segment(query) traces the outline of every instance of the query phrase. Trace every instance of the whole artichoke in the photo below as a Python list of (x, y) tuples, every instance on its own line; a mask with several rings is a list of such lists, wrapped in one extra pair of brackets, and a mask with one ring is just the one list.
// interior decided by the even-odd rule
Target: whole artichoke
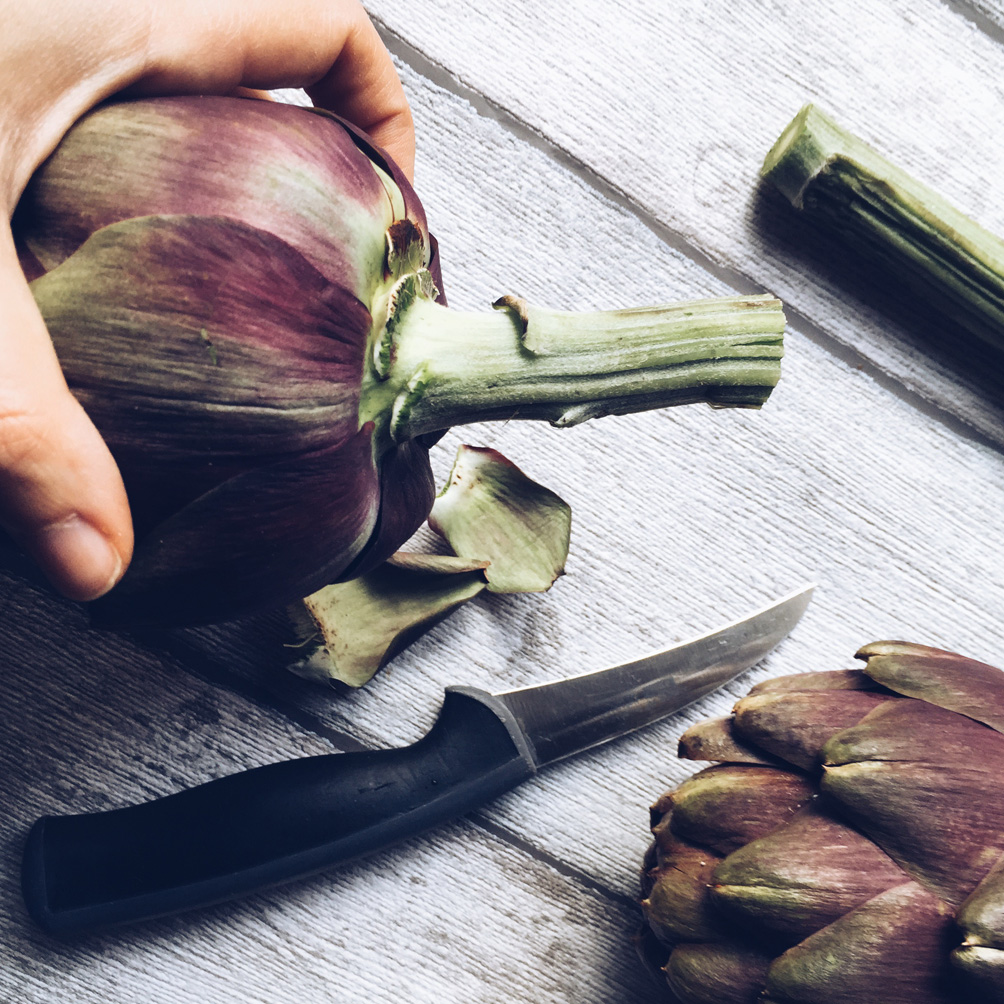
[(427, 452), (437, 433), (455, 424), (498, 417), (541, 418), (566, 425), (594, 416), (693, 401), (758, 406), (778, 379), (784, 318), (778, 301), (764, 295), (590, 315), (581, 320), (504, 297), (496, 311), (463, 315), (444, 307), (436, 250), (420, 202), (400, 170), (360, 132), (328, 113), (271, 102), (222, 97), (179, 97), (120, 102), (99, 107), (75, 125), (30, 183), (12, 220), (19, 255), (68, 382), (112, 450), (124, 478), (138, 540), (132, 564), (120, 584), (97, 603), (105, 622), (203, 623), (295, 601), (331, 582), (363, 574), (398, 548), (426, 518), (435, 496)]
[(731, 717), (694, 726), (680, 740), (680, 756), (717, 762), (662, 797), (652, 808), (654, 842), (645, 861), (642, 908), (647, 923), (642, 942), (647, 958), (663, 967), (671, 991), (683, 1004), (976, 1004), (1004, 1001), (1004, 709), (1004, 672), (960, 655), (904, 642), (877, 642), (860, 649), (864, 669), (787, 676), (761, 683), (737, 704)]

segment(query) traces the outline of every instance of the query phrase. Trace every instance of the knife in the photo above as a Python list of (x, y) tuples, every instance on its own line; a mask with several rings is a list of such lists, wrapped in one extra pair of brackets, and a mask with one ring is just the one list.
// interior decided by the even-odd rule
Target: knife
[(468, 812), (536, 774), (541, 767), (651, 724), (697, 700), (761, 660), (798, 622), (812, 595), (808, 586), (739, 621), (669, 649), (612, 668), (498, 694), (464, 686), (448, 687), (437, 722), (423, 738), (407, 747), (298, 758), (244, 771), (142, 804), (98, 813), (42, 817), (30, 830), (23, 859), (21, 887), (30, 916), (47, 932), (65, 937), (218, 903), (356, 859)]

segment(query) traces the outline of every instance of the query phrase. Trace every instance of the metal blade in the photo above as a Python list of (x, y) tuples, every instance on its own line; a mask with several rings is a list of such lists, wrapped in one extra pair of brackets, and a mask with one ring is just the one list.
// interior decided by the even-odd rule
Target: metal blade
[(628, 733), (666, 717), (721, 686), (762, 659), (790, 632), (807, 608), (814, 586), (808, 586), (738, 621), (700, 637), (616, 667), (496, 695), (512, 711), (532, 746), (539, 767)]

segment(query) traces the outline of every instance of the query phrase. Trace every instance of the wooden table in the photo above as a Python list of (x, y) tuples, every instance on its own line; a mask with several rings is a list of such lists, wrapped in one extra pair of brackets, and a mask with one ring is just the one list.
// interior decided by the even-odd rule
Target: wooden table
[[(271, 619), (147, 639), (92, 631), (84, 613), (8, 571), (0, 581), (0, 664), (5, 726), (0, 744), (0, 1000), (43, 1004), (229, 1002), (635, 1004), (664, 998), (634, 957), (635, 893), (650, 801), (693, 769), (674, 760), (675, 739), (689, 722), (723, 710), (756, 679), (794, 671), (848, 667), (860, 643), (890, 637), (917, 640), (1004, 665), (1004, 405), (1001, 374), (957, 347), (951, 325), (918, 309), (834, 244), (816, 236), (756, 180), (761, 158), (798, 107), (811, 99), (996, 232), (1003, 232), (1004, 6), (995, 0), (836, 0), (820, 5), (786, 0), (537, 0), (369, 0), (412, 99), (419, 137), (418, 186), (441, 244), (448, 292), (455, 307), (478, 308), (509, 291), (553, 307), (613, 307), (737, 291), (771, 291), (786, 301), (789, 323), (783, 381), (760, 413), (687, 408), (599, 421), (565, 431), (513, 423), (452, 433), (434, 452), (442, 478), (460, 441), (495, 446), (569, 501), (575, 517), (569, 571), (547, 595), (478, 598), (407, 651), (364, 690), (347, 695), (302, 681), (279, 668)], [(42, 813), (94, 810), (148, 798), (250, 766), (313, 752), (409, 743), (429, 727), (447, 683), (506, 689), (617, 662), (737, 617), (811, 579), (820, 585), (809, 612), (788, 641), (732, 687), (664, 723), (555, 768), (473, 815), (348, 868), (222, 907), (63, 944), (34, 929), (19, 898), (19, 853), (30, 822)]]

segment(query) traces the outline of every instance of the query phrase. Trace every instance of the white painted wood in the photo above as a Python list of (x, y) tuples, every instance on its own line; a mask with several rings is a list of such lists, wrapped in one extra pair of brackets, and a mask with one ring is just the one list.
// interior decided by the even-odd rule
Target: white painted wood
[(351, 1004), (388, 1004), (402, 1000), (575, 1004), (584, 986), (607, 1002), (656, 1002), (661, 996), (629, 946), (638, 919), (631, 905), (588, 888), (473, 824), (461, 822), (340, 871), (197, 913), (65, 943), (37, 932), (26, 916), (18, 888), (21, 846), (28, 827), (40, 813), (98, 810), (159, 795), (218, 775), (280, 758), (332, 751), (330, 745), (277, 715), (201, 681), (122, 638), (88, 630), (79, 612), (3, 574), (0, 578), (0, 697), (5, 711), (0, 765), (0, 1000), (25, 1004), (205, 1004), (300, 1004), (334, 1000)]
[[(694, 407), (599, 421), (563, 431), (519, 422), (452, 432), (433, 455), (444, 479), (458, 441), (495, 446), (571, 503), (574, 518), (568, 571), (546, 595), (478, 598), (401, 656), (364, 691), (347, 695), (275, 679), (267, 660), (250, 673), (367, 744), (412, 742), (432, 723), (444, 685), (461, 682), (501, 690), (611, 664), (728, 621), (808, 580), (820, 585), (804, 622), (759, 673), (731, 691), (737, 696), (759, 675), (848, 666), (859, 645), (881, 638), (908, 638), (1004, 664), (1004, 577), (1001, 573), (1004, 462), (999, 451), (962, 436), (791, 327), (781, 385), (761, 412), (718, 411)], [(577, 177), (458, 101), (405, 71), (422, 141), (418, 180), (441, 243), (446, 285), (455, 306), (471, 309), (509, 291), (552, 306), (623, 306), (660, 298), (723, 293), (722, 283), (660, 241), (630, 214), (597, 196)], [(488, 818), (627, 895), (645, 842), (646, 807), (662, 789), (691, 770), (674, 759), (676, 737), (692, 719), (727, 710), (732, 698), (720, 695), (652, 731), (559, 767), (486, 811)]]
[[(784, 1), (758, 5), (540, 3), (536, 5), (372, 0), (370, 8), (445, 69), (542, 132), (542, 140), (483, 113), (403, 64), (419, 132), (418, 184), (442, 247), (447, 288), (455, 307), (474, 309), (509, 291), (555, 307), (608, 307), (726, 292), (734, 282), (765, 284), (796, 304), (781, 385), (761, 413), (690, 408), (596, 422), (562, 432), (515, 422), (451, 433), (434, 454), (442, 478), (460, 440), (495, 446), (571, 503), (574, 523), (569, 572), (544, 596), (480, 597), (407, 651), (363, 691), (344, 695), (277, 671), (272, 621), (188, 633), (204, 653), (191, 667), (232, 681), (233, 689), (205, 684), (136, 642), (87, 630), (80, 613), (9, 578), (0, 579), (0, 655), (6, 726), (0, 742), (0, 1000), (43, 1002), (346, 1002), (643, 1002), (662, 998), (633, 959), (630, 907), (652, 799), (691, 770), (674, 759), (675, 738), (693, 719), (721, 711), (752, 682), (768, 675), (847, 665), (857, 645), (882, 637), (905, 637), (1004, 664), (1004, 460), (993, 444), (999, 406), (903, 344), (909, 332), (756, 234), (750, 192), (760, 155), (806, 89), (905, 162), (933, 171), (941, 189), (1000, 230), (1004, 221), (996, 167), (979, 155), (994, 143), (978, 117), (999, 111), (1000, 49), (954, 9), (920, 0), (873, 5), (845, 0), (806, 10)], [(20, 842), (38, 812), (90, 809), (161, 793), (252, 764), (330, 748), (326, 728), (373, 746), (412, 742), (432, 723), (443, 685), (461, 683), (502, 690), (619, 661), (738, 616), (810, 578), (819, 582), (818, 596), (793, 636), (744, 680), (666, 723), (553, 769), (473, 816), (345, 870), (203, 913), (61, 947), (29, 925), (17, 889)], [(630, 206), (597, 193), (605, 178), (628, 193)], [(952, 409), (985, 434), (973, 437), (940, 409)], [(973, 155), (955, 159), (951, 124)], [(588, 165), (569, 167), (551, 152), (563, 148)], [(242, 687), (262, 693), (274, 708), (241, 697)], [(863, 369), (842, 345), (863, 351)]]
[(999, 380), (982, 382), (979, 364), (955, 373), (951, 357), (926, 343), (942, 339), (940, 326), (912, 313), (904, 326), (865, 270), (849, 268), (838, 245), (814, 240), (776, 197), (761, 197), (757, 177), (764, 155), (802, 103), (813, 100), (993, 231), (1004, 233), (1004, 191), (998, 123), (1004, 119), (1004, 49), (968, 18), (939, 0), (840, 0), (822, 5), (786, 0), (717, 4), (696, 0), (558, 0), (500, 5), (489, 0), (369, 0), (367, 7), (381, 22), (451, 76), (496, 104), (620, 191), (648, 218), (744, 281), (774, 292), (830, 336), (867, 358), (914, 390), (999, 441), (1004, 439)]

